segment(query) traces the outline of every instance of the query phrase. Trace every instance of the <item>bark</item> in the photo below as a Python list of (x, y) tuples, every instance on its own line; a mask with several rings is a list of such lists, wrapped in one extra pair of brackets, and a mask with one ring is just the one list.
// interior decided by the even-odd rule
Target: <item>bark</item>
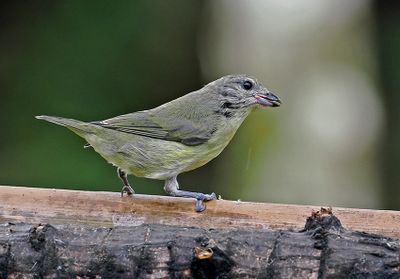
[(35, 225), (24, 223), (5, 223), (0, 226), (0, 278), (7, 278), (400, 278), (400, 241), (382, 236), (344, 229), (334, 215), (308, 217), (304, 230), (236, 229), (208, 229), (152, 224), (143, 224), (133, 227), (120, 226), (114, 227), (91, 227), (83, 225), (57, 225), (45, 224)]

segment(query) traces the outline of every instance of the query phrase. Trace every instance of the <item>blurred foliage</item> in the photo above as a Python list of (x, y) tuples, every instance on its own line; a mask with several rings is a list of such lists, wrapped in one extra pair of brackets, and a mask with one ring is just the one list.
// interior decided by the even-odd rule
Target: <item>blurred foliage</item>
[(382, 147), (382, 151), (384, 155), (381, 169), (384, 180), (383, 186), (384, 206), (387, 208), (400, 209), (400, 174), (399, 170), (400, 162), (400, 93), (400, 80), (399, 76), (400, 70), (400, 1), (380, 1), (376, 0), (375, 5), (377, 28), (377, 49), (379, 64), (380, 82), (382, 86), (383, 95), (386, 106), (387, 119), (385, 141)]
[[(156, 106), (185, 93), (201, 87), (196, 51), (196, 29), (198, 24), (200, 3), (195, 1), (175, 1), (169, 2), (161, 1), (121, 1), (117, 4), (107, 1), (30, 1), (23, 4), (13, 1), (1, 1), (1, 51), (1, 93), (0, 114), (2, 121), (2, 131), (0, 139), (0, 180), (2, 184), (23, 185), (37, 185), (49, 187), (84, 188), (100, 190), (120, 190), (120, 182), (116, 176), (114, 167), (108, 164), (92, 150), (82, 148), (84, 141), (66, 129), (38, 121), (32, 117), (42, 114), (55, 115), (87, 120), (97, 120)], [(162, 187), (147, 187), (158, 182), (143, 179), (133, 183), (137, 192), (162, 193)]]

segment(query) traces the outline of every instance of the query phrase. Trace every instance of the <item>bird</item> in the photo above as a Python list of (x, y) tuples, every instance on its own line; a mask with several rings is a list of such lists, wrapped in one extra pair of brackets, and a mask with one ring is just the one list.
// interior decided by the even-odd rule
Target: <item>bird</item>
[(61, 117), (41, 115), (35, 118), (66, 127), (87, 141), (86, 147), (91, 147), (108, 162), (117, 167), (117, 173), (123, 184), (121, 191), (121, 197), (125, 193), (129, 196), (135, 193), (128, 180), (128, 175), (153, 179), (164, 180), (164, 189), (167, 194), (178, 197), (195, 198), (195, 211), (200, 212), (206, 209), (203, 202), (216, 199), (215, 193), (209, 194), (180, 190), (177, 178), (179, 174), (199, 168), (218, 156), (229, 143), (244, 120), (253, 110), (259, 107), (278, 107), (282, 104), (279, 97), (267, 89), (253, 77), (243, 74), (224, 76), (209, 83), (200, 89), (189, 93), (152, 109), (125, 114), (104, 120), (87, 122)]

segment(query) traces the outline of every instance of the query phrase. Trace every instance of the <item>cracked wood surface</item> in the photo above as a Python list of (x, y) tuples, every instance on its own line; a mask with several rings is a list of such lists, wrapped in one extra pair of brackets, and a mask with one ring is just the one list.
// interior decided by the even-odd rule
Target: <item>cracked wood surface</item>
[[(122, 198), (116, 193), (91, 192), (13, 187), (0, 187), (0, 278), (400, 278), (400, 241), (387, 235), (398, 236), (398, 212), (388, 211), (341, 209), (325, 210), (311, 214), (311, 209), (316, 207), (221, 201), (207, 203), (208, 208), (202, 213), (194, 213), (194, 202), (187, 199), (137, 195), (133, 198)], [(380, 232), (386, 236), (357, 231)]]
[[(300, 229), (304, 227), (304, 221), (317, 206), (290, 205), (266, 203), (241, 202), (221, 200), (206, 202), (207, 209), (201, 213), (194, 212), (194, 201), (190, 199), (162, 196), (137, 195), (121, 198), (118, 192), (103, 192), (64, 190), (22, 187), (0, 186), (0, 222), (19, 222), (62, 224), (80, 224), (111, 227), (116, 226), (137, 226), (143, 224), (161, 224), (181, 226), (191, 226), (205, 228), (245, 228)], [(380, 234), (391, 237), (400, 238), (400, 211), (357, 209), (334, 207), (334, 213), (348, 229)]]

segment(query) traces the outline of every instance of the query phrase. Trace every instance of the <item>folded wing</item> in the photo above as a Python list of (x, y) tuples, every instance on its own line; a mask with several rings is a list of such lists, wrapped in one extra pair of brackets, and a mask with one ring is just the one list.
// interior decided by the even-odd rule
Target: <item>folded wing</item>
[(212, 125), (203, 119), (191, 119), (181, 116), (170, 116), (169, 118), (163, 115), (150, 110), (147, 110), (123, 115), (101, 121), (91, 122), (94, 124), (99, 125), (105, 128), (112, 129), (118, 131), (151, 138), (169, 141), (175, 141), (190, 146), (195, 146), (207, 142), (215, 131), (215, 125)]

